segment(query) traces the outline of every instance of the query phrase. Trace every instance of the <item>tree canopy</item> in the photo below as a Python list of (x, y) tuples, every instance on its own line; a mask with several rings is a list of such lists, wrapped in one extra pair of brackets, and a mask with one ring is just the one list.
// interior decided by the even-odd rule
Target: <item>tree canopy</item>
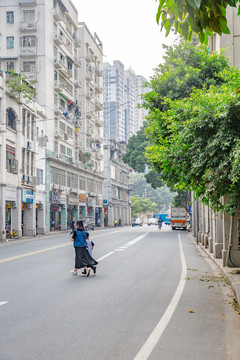
[[(180, 190), (191, 190), (207, 204), (211, 203), (212, 209), (216, 211), (221, 210), (234, 214), (240, 203), (240, 189), (239, 184), (240, 172), (239, 168), (240, 158), (240, 112), (239, 97), (240, 71), (230, 67), (225, 57), (219, 53), (208, 54), (206, 47), (193, 48), (190, 51), (189, 45), (181, 45), (187, 52), (180, 53), (180, 57), (171, 56), (171, 61), (160, 67), (150, 85), (153, 91), (145, 96), (145, 107), (149, 109), (149, 113), (146, 133), (151, 145), (147, 149), (147, 157), (155, 170), (160, 173), (162, 178), (167, 185), (176, 187)], [(166, 89), (166, 78), (173, 79), (173, 72), (175, 76), (175, 86), (168, 84), (168, 96), (162, 97), (162, 88)], [(176, 54), (172, 48), (169, 53)], [(225, 202), (221, 203), (224, 195)]]
[(220, 35), (225, 34), (230, 34), (230, 31), (227, 25), (226, 10), (228, 6), (233, 7), (238, 7), (238, 11), (237, 14), (240, 15), (240, 6), (238, 0), (163, 0), (159, 0), (158, 10), (156, 16), (157, 23), (161, 25), (161, 29), (165, 28), (167, 37), (171, 29), (173, 29), (187, 40), (191, 40), (192, 34), (195, 33), (197, 34), (201, 43), (208, 43), (208, 36), (212, 36), (214, 31)]
[(133, 217), (138, 216), (140, 216), (141, 213), (153, 212), (157, 212), (157, 204), (153, 202), (151, 202), (151, 200), (147, 198), (143, 198), (138, 196), (132, 196), (131, 199), (131, 203), (132, 215)]

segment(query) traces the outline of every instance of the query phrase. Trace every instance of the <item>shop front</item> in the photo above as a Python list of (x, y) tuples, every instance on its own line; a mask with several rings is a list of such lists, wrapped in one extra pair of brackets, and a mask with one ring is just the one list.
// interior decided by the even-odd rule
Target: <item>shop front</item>
[(87, 198), (86, 194), (82, 193), (80, 193), (79, 200), (79, 219), (82, 219), (86, 217), (86, 208)]
[(46, 233), (45, 220), (45, 210), (44, 203), (45, 205), (44, 197), (44, 193), (38, 192), (36, 192), (36, 233), (39, 234), (44, 234)]
[(88, 196), (87, 199), (87, 216), (95, 217), (94, 208), (95, 202), (95, 198), (93, 197)]
[(50, 230), (53, 231), (58, 230), (58, 231), (62, 230), (66, 230), (66, 215), (65, 200), (62, 195), (61, 191), (56, 190), (52, 190), (51, 192), (50, 190)]
[(22, 189), (22, 195), (21, 216), (22, 232), (22, 236), (29, 236), (36, 235), (36, 208), (34, 204), (34, 194), (32, 190), (26, 189)]
[(69, 194), (68, 197), (67, 217), (67, 225), (69, 229), (73, 219), (74, 217), (75, 221), (78, 219), (78, 212), (79, 196), (76, 194)]
[(108, 202), (107, 200), (103, 200), (103, 215), (104, 227), (108, 227)]
[(102, 206), (100, 206), (102, 201), (100, 199), (96, 199), (95, 216), (95, 226), (97, 227), (101, 227), (102, 225)]

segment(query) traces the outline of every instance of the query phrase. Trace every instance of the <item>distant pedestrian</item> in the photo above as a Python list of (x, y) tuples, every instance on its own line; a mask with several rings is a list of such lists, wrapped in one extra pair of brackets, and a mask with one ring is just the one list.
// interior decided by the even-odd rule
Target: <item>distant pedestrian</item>
[(75, 219), (73, 216), (72, 221), (70, 225), (70, 229), (71, 229), (70, 235), (72, 235), (75, 228)]
[(54, 219), (52, 219), (51, 224), (51, 230), (54, 231), (55, 229), (55, 223)]
[[(87, 248), (90, 255), (91, 256), (92, 256), (92, 252), (95, 244), (94, 243), (91, 239), (90, 241), (89, 234), (87, 231), (86, 244), (87, 242)], [(96, 266), (93, 266), (91, 267), (95, 275), (96, 273)], [(83, 270), (82, 274), (86, 274), (86, 270), (84, 268), (84, 272)]]
[(122, 225), (122, 219), (120, 217), (118, 221), (118, 226), (121, 227)]
[(118, 222), (116, 218), (114, 221), (114, 227), (117, 227), (118, 226)]
[(84, 228), (82, 220), (78, 220), (76, 223), (76, 228), (73, 233), (72, 237), (73, 245), (75, 249), (75, 268), (71, 271), (73, 275), (77, 275), (77, 270), (83, 268), (84, 268), (87, 275), (88, 277), (90, 274), (90, 269), (87, 268), (91, 268), (95, 267), (98, 263), (97, 261), (92, 258), (88, 251), (87, 246), (86, 237), (87, 239), (87, 234)]

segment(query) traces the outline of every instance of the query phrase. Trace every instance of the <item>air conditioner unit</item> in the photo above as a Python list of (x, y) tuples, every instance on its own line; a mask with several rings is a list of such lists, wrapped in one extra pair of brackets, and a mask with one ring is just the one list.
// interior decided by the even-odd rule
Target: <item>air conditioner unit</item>
[(27, 149), (32, 149), (32, 144), (29, 140), (27, 143)]

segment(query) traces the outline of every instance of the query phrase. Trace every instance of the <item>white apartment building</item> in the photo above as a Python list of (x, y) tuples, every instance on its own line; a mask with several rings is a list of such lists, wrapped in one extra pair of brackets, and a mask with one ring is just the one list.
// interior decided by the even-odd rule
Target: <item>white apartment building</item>
[[(0, 12), (1, 34), (0, 38), (1, 54), (0, 61), (2, 70), (14, 69), (16, 73), (20, 72), (26, 76), (29, 81), (33, 81), (37, 92), (37, 100), (44, 110), (46, 117), (45, 123), (48, 140), (45, 149), (45, 159), (46, 175), (44, 180), (46, 194), (45, 198), (46, 206), (46, 230), (54, 229), (65, 230), (73, 217), (77, 218), (97, 214), (96, 222), (102, 208), (101, 190), (103, 181), (100, 173), (103, 169), (101, 151), (96, 154), (92, 151), (87, 154), (88, 162), (83, 161), (82, 153), (88, 152), (86, 148), (87, 144), (85, 128), (90, 121), (81, 107), (86, 105), (82, 95), (86, 85), (88, 81), (85, 77), (85, 49), (89, 47), (93, 50), (94, 63), (99, 65), (94, 71), (94, 80), (97, 73), (99, 88), (95, 84), (92, 96), (93, 110), (97, 115), (100, 107), (96, 105), (97, 99), (100, 103), (100, 85), (102, 55), (99, 49), (99, 39), (95, 37), (83, 38), (82, 26), (78, 24), (78, 13), (71, 0), (12, 0), (6, 4), (4, 0), (0, 0), (1, 8)], [(94, 130), (99, 136), (98, 140), (101, 141), (101, 124), (96, 121), (94, 125)], [(98, 198), (94, 197), (95, 192), (100, 194)], [(91, 44), (85, 44), (89, 40)]]
[[(135, 79), (136, 85), (136, 96), (138, 99), (138, 103), (141, 104), (142, 104), (141, 95), (145, 94), (145, 93), (149, 92), (149, 87), (146, 87), (146, 84), (147, 80), (143, 77), (139, 75), (137, 75)], [(137, 130), (138, 131), (139, 131), (143, 125), (143, 123), (148, 113), (148, 112), (145, 108), (139, 107), (141, 108), (136, 107), (135, 109), (136, 113), (137, 125), (136, 124)]]
[(143, 86), (146, 79), (139, 75), (136, 75), (132, 69), (125, 70), (123, 64), (119, 61), (113, 61), (113, 66), (108, 63), (103, 63), (103, 84), (104, 94), (103, 98), (104, 116), (104, 138), (111, 138), (120, 141), (128, 142), (128, 139), (139, 130), (143, 123), (146, 114), (146, 110), (136, 108), (141, 102), (141, 94), (142, 94), (149, 90)]
[(8, 73), (0, 72), (0, 161), (1, 165), (0, 178), (0, 240), (5, 240), (9, 230), (18, 232), (19, 237), (31, 235), (42, 234), (46, 233), (45, 222), (45, 186), (44, 182), (45, 172), (45, 147), (47, 140), (45, 125), (46, 118), (42, 107), (34, 101), (26, 101), (22, 94), (14, 94), (11, 88), (6, 85), (6, 78), (11, 79)]
[(79, 50), (79, 54), (81, 62), (81, 67), (80, 78), (81, 86), (79, 94), (79, 99), (81, 106), (81, 124), (79, 137), (80, 141), (80, 149), (79, 154), (82, 165), (82, 172), (88, 180), (86, 189), (87, 197), (87, 205), (85, 215), (90, 216), (95, 216), (95, 222), (96, 226), (102, 223), (102, 219), (103, 213), (102, 209), (103, 197), (103, 182), (104, 178), (103, 173), (103, 104), (102, 66), (103, 48), (101, 41), (96, 33), (92, 35), (87, 26), (84, 22), (79, 22), (78, 26), (79, 32), (79, 38), (81, 39), (82, 45)]
[(114, 227), (114, 219), (121, 220), (121, 225), (131, 225), (131, 211), (130, 196), (129, 173), (129, 166), (123, 162), (122, 158), (126, 150), (126, 143), (122, 142), (118, 142), (113, 139), (104, 139), (104, 160), (105, 158), (104, 167), (105, 178), (104, 183), (104, 226)]

